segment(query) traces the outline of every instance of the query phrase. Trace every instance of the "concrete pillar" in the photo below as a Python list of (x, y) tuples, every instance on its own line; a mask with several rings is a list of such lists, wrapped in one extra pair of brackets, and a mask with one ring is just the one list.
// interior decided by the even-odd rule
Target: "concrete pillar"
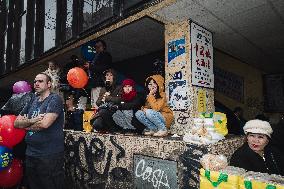
[[(169, 103), (171, 108), (174, 112), (175, 118), (175, 122), (171, 129), (171, 133), (175, 133), (182, 134), (186, 133), (190, 129), (193, 124), (193, 118), (197, 116), (201, 112), (214, 112), (215, 109), (214, 104), (214, 90), (209, 88), (199, 87), (192, 85), (191, 47), (190, 38), (190, 22), (188, 20), (177, 23), (170, 23), (165, 25), (165, 86), (168, 97)], [(176, 50), (175, 48), (183, 49), (183, 45), (185, 49), (180, 51), (179, 54), (175, 55), (174, 56), (172, 52)]]

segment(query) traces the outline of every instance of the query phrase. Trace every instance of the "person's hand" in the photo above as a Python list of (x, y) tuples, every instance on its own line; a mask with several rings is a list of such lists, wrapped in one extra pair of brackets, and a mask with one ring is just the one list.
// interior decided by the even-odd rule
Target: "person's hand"
[(145, 112), (146, 112), (147, 108), (142, 107), (142, 111)]
[(120, 108), (119, 107), (118, 105), (114, 105), (110, 107), (110, 110), (112, 111), (116, 111)]
[(154, 95), (157, 91), (157, 87), (152, 86), (150, 89), (149, 94), (150, 95)]
[(109, 96), (110, 96), (110, 92), (105, 92), (104, 97)]
[(102, 101), (105, 102), (106, 98), (106, 97), (110, 96), (110, 92), (106, 92), (103, 96)]
[(34, 123), (38, 122), (42, 120), (45, 114), (39, 114), (37, 117), (31, 118), (31, 122)]

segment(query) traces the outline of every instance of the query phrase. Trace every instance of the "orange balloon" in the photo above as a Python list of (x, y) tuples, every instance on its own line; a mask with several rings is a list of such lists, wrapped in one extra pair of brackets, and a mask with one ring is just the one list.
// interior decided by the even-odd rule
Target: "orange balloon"
[(73, 88), (77, 88), (79, 89), (85, 87), (88, 81), (88, 77), (86, 72), (81, 68), (77, 67), (70, 69), (67, 74), (67, 78), (69, 85), (73, 87)]

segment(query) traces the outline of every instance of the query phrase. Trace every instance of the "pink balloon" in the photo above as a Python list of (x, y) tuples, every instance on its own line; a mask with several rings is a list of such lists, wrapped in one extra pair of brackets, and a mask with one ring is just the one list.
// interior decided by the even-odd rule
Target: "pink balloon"
[(30, 84), (29, 86), (28, 82), (24, 81), (20, 81), (16, 82), (13, 86), (13, 92), (17, 94), (28, 92), (30, 92), (32, 90)]

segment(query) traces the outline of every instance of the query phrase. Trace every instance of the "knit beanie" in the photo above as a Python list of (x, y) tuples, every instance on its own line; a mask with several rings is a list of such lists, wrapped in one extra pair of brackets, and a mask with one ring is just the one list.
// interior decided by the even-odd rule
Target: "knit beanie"
[(129, 85), (133, 87), (135, 86), (135, 82), (131, 79), (125, 79), (124, 81), (123, 79), (122, 85), (123, 87), (127, 85)]
[(124, 81), (123, 79), (122, 86), (123, 87), (127, 85), (133, 86), (132, 87), (132, 91), (131, 91), (128, 93), (124, 93), (124, 92), (123, 90), (122, 97), (121, 95), (123, 101), (127, 102), (131, 101), (136, 97), (137, 93), (135, 89), (135, 82), (131, 79), (125, 79)]
[(260, 134), (264, 134), (270, 137), (273, 132), (273, 131), (270, 124), (269, 123), (269, 122), (256, 119), (255, 120), (251, 120), (247, 122), (243, 128), (245, 134), (250, 133)]

